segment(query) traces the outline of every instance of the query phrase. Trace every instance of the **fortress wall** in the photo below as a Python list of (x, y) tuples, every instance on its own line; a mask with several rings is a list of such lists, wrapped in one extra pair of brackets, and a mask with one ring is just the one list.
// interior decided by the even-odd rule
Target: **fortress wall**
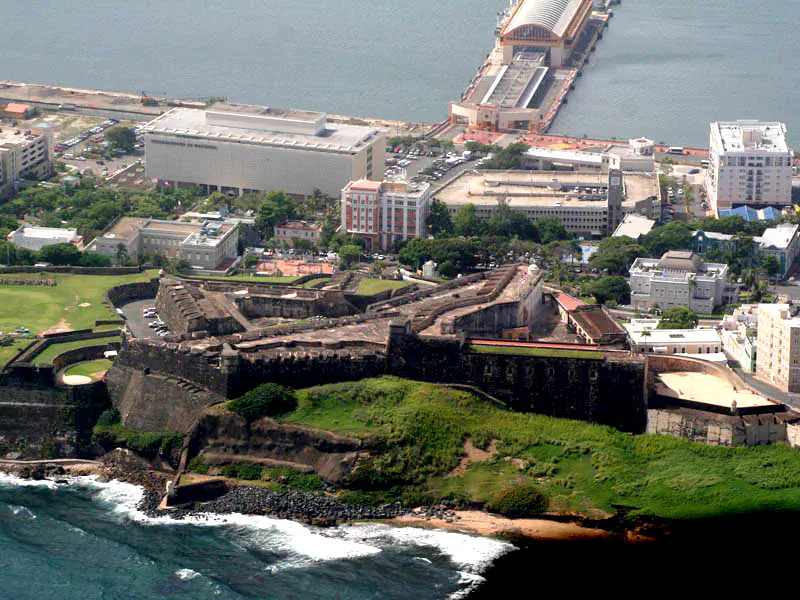
[(117, 364), (108, 373), (106, 378), (108, 388), (114, 407), (120, 411), (123, 425), (129, 428), (152, 431), (172, 430), (185, 432), (190, 430), (200, 417), (207, 406), (224, 401), (224, 397), (209, 391), (200, 389), (187, 381), (156, 374), (145, 374), (140, 370)]
[(526, 325), (525, 320), (520, 323), (519, 314), (519, 303), (515, 302), (496, 304), (483, 308), (478, 309), (468, 314), (456, 317), (451, 321), (442, 323), (442, 334), (454, 334), (460, 331), (468, 332), (472, 335), (481, 335), (500, 334), (502, 330)]
[(159, 279), (151, 279), (150, 281), (125, 284), (111, 288), (105, 293), (105, 299), (115, 307), (136, 300), (151, 298), (155, 298), (159, 287)]
[(299, 291), (292, 290), (291, 292), (283, 292), (285, 296), (273, 295), (250, 295), (242, 297), (234, 297), (233, 299), (240, 311), (249, 318), (278, 317), (282, 318), (301, 319), (317, 315), (322, 315), (328, 317), (340, 317), (358, 313), (357, 309), (349, 303), (341, 292), (333, 291), (326, 291), (322, 292), (305, 290)]
[(779, 416), (773, 414), (751, 415), (745, 417), (730, 415), (713, 415), (702, 411), (687, 409), (648, 409), (647, 433), (669, 435), (705, 444), (732, 447), (787, 443), (796, 448), (800, 444), (800, 427), (799, 423), (788, 422)]
[(216, 393), (224, 396), (227, 389), (227, 375), (221, 371), (219, 354), (190, 352), (187, 348), (179, 348), (178, 344), (154, 343), (148, 343), (142, 340), (128, 339), (123, 344), (123, 348), (115, 364), (140, 370), (147, 369), (152, 372), (170, 375), (193, 382)]

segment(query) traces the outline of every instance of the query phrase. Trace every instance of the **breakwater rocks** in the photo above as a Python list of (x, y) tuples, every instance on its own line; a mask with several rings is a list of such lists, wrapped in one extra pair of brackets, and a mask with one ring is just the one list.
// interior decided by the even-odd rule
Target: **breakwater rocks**
[(183, 518), (207, 513), (218, 514), (238, 513), (252, 515), (266, 515), (318, 526), (333, 526), (341, 523), (360, 520), (393, 519), (412, 512), (398, 503), (379, 506), (370, 506), (345, 503), (333, 497), (308, 492), (275, 490), (270, 488), (250, 486), (236, 486), (215, 500), (187, 505), (164, 512), (156, 510), (163, 497), (163, 493), (151, 489), (147, 490), (138, 508), (150, 516), (162, 516), (166, 514), (174, 518)]

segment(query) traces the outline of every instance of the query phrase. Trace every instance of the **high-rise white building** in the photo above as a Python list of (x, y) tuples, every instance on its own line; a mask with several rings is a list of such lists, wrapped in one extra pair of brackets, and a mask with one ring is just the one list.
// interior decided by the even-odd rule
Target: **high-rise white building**
[(16, 190), (21, 179), (28, 177), (39, 177), (49, 176), (52, 166), (52, 148), (49, 135), (35, 131), (23, 131), (19, 129), (8, 128), (4, 126), (0, 133), (0, 198), (9, 195)]
[(741, 205), (751, 205), (759, 207), (771, 206), (781, 208), (791, 204), (792, 168), (793, 153), (786, 140), (786, 126), (782, 122), (736, 121), (711, 123), (709, 168), (706, 177), (706, 184), (710, 205), (715, 212)]
[(758, 313), (756, 372), (757, 377), (774, 385), (784, 392), (800, 392), (800, 318), (791, 316), (789, 304), (758, 304)]
[(174, 108), (141, 127), (144, 132), (147, 176), (160, 185), (181, 186), (204, 186), (208, 191), (216, 190), (241, 194), (246, 192), (282, 190), (295, 196), (309, 196), (316, 188), (334, 198), (348, 181), (373, 177), (382, 171), (385, 157), (385, 134), (377, 128), (328, 121), (326, 115), (316, 112), (230, 104), (215, 104), (207, 110)]
[(341, 191), (341, 220), (343, 231), (349, 234), (358, 235), (366, 240), (368, 249), (373, 250), (379, 249), (386, 250), (394, 243), (425, 235), (431, 189), (430, 184), (425, 182), (420, 183), (360, 180), (351, 182)]

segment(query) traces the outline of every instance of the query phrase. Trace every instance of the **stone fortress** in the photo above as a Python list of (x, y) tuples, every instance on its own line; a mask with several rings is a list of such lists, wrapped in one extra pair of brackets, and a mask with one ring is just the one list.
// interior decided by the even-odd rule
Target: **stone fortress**
[(508, 333), (533, 330), (544, 321), (559, 320), (543, 288), (543, 275), (534, 267), (511, 265), (422, 290), (412, 288), (384, 294), (371, 304), (359, 307), (355, 297), (332, 280), (321, 289), (203, 280), (160, 280), (155, 303), (172, 334), (164, 338), (124, 336), (119, 356), (106, 378), (112, 401), (120, 410), (125, 426), (155, 430), (189, 430), (209, 405), (241, 395), (267, 381), (298, 387), (388, 375), (468, 387), (509, 408), (607, 424), (626, 431), (642, 432), (646, 429), (647, 381), (645, 361), (617, 343), (608, 346), (550, 341), (510, 342)]

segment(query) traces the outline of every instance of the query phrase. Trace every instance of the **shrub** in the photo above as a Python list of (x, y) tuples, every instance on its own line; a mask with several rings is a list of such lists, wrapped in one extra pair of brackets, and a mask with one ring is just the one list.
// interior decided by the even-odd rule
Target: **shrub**
[(119, 410), (115, 408), (111, 408), (104, 411), (98, 418), (97, 425), (102, 426), (108, 426), (113, 425), (121, 422), (121, 416)]
[(492, 499), (487, 506), (488, 511), (512, 518), (523, 518), (537, 515), (545, 511), (549, 504), (547, 496), (533, 483), (524, 483), (500, 490)]
[(230, 402), (227, 408), (246, 419), (250, 423), (263, 417), (276, 417), (286, 413), (291, 412), (297, 408), (297, 398), (295, 392), (290, 388), (272, 383), (267, 383)]

